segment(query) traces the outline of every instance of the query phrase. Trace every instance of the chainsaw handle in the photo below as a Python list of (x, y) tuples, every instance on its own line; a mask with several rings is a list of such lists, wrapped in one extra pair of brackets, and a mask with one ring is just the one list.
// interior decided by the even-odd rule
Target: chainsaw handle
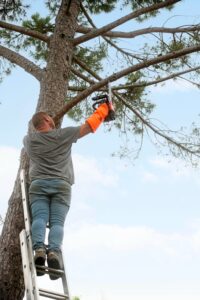
[(102, 99), (107, 99), (108, 101), (108, 95), (106, 94), (102, 95), (101, 95), (93, 97), (92, 100), (94, 101)]
[(115, 120), (115, 111), (111, 109), (110, 109), (108, 114), (104, 120), (104, 122), (107, 122)]
[(109, 111), (107, 116), (104, 121), (104, 122), (108, 122), (114, 120), (115, 120), (115, 113), (113, 105), (111, 100), (112, 98), (111, 86), (109, 82), (108, 87), (108, 95), (106, 94), (101, 95), (93, 97), (92, 100), (96, 102), (92, 105), (92, 106), (94, 110), (96, 110), (98, 106), (104, 103), (106, 103), (108, 105)]
[[(106, 100), (104, 96), (104, 100), (103, 98), (98, 98), (103, 100), (95, 101), (95, 102), (92, 106), (95, 111), (96, 109), (98, 108), (96, 107), (104, 103), (108, 104), (109, 107), (109, 103), (107, 99)], [(95, 98), (97, 98), (96, 96)]]

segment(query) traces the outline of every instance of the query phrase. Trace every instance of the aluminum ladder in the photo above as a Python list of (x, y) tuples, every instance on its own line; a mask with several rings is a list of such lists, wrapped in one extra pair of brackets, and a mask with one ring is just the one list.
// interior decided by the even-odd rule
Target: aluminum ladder
[[(20, 177), (22, 197), (24, 217), (25, 224), (25, 228), (20, 233), (20, 242), (22, 262), (24, 279), (26, 298), (28, 300), (40, 300), (40, 296), (45, 297), (50, 299), (61, 300), (70, 300), (69, 292), (68, 287), (65, 269), (65, 267), (61, 270), (57, 270), (51, 269), (45, 266), (43, 267), (35, 266), (32, 247), (31, 230), (31, 223), (29, 207), (28, 198), (27, 187), (25, 177), (25, 172), (23, 168), (20, 173)], [(46, 274), (59, 274), (62, 280), (63, 293), (59, 293), (41, 288), (38, 287), (37, 282), (36, 268)], [(64, 261), (63, 264), (64, 267)]]

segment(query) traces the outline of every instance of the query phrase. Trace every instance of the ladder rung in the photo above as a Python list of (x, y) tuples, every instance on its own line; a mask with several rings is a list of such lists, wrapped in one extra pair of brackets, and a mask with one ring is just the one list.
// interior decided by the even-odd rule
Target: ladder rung
[(51, 273), (56, 274), (62, 276), (64, 273), (64, 271), (62, 270), (50, 268), (46, 266), (35, 265), (37, 270), (40, 270), (47, 274), (53, 274)]
[(69, 296), (65, 294), (61, 294), (56, 292), (43, 289), (39, 289), (39, 292), (41, 296), (46, 297), (53, 299), (60, 300), (68, 300), (69, 298)]

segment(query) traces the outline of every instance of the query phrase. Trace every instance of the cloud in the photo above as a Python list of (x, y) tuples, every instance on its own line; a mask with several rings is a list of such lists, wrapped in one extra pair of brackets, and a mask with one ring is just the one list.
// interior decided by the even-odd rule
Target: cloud
[(152, 88), (154, 93), (158, 93), (167, 95), (171, 94), (175, 92), (179, 92), (183, 93), (184, 92), (189, 92), (193, 91), (198, 89), (193, 85), (188, 82), (184, 81), (186, 80), (176, 79), (178, 80), (171, 80), (164, 82), (166, 83), (161, 83), (156, 86), (155, 86)]
[(143, 171), (142, 174), (142, 179), (144, 182), (157, 183), (158, 181), (159, 180), (157, 175), (152, 172), (147, 171)]
[[(111, 202), (115, 193), (119, 186), (120, 177), (122, 172), (118, 171), (119, 164), (114, 165), (113, 161), (107, 160), (100, 158), (98, 160), (94, 158), (83, 156), (79, 154), (75, 153), (73, 157), (75, 176), (75, 184), (72, 189), (72, 200), (70, 212), (68, 218), (70, 218), (70, 222), (74, 224), (81, 224), (87, 221), (91, 222), (96, 218), (98, 213), (96, 206), (103, 205), (103, 203), (108, 206), (108, 201)], [(121, 188), (119, 193), (123, 193), (123, 188)]]
[(19, 165), (20, 150), (16, 148), (12, 147), (4, 146), (0, 146), (0, 167), (1, 165), (0, 172), (0, 185), (1, 195), (0, 214), (3, 216), (5, 213), (7, 205), (8, 200), (12, 192), (13, 187)]
[(180, 182), (187, 181), (199, 186), (200, 184), (200, 172), (198, 168), (195, 168), (190, 165), (185, 163), (183, 160), (175, 158), (171, 158), (170, 162), (164, 157), (156, 157), (149, 159), (149, 160), (148, 164), (141, 168), (139, 172), (140, 172), (140, 177), (143, 182), (152, 183), (156, 184), (159, 183), (164, 180), (167, 180), (167, 182), (176, 182), (174, 181)]
[(83, 156), (78, 154), (74, 154), (73, 157), (75, 172), (76, 177), (79, 182), (79, 184), (86, 184), (92, 186), (95, 184), (99, 183), (103, 186), (108, 187), (112, 186), (112, 187), (116, 185), (118, 181), (118, 177), (114, 170), (112, 169), (113, 165), (108, 163), (108, 162), (101, 159), (98, 161), (97, 159)]
[(68, 251), (76, 252), (76, 253), (80, 252), (81, 255), (86, 255), (89, 257), (96, 253), (105, 251), (105, 252), (109, 251), (111, 253), (131, 253), (141, 251), (148, 253), (159, 253), (166, 256), (180, 259), (191, 258), (194, 253), (198, 253), (200, 250), (200, 229), (190, 234), (178, 233), (174, 232), (170, 233), (162, 233), (153, 228), (142, 226), (137, 226), (123, 227), (119, 225), (107, 224), (84, 224), (86, 225), (73, 229), (68, 228), (66, 233), (67, 239), (67, 247)]
[(97, 159), (80, 155), (74, 153), (73, 158), (75, 173), (75, 186), (73, 186), (73, 202), (76, 207), (80, 213), (83, 208), (84, 212), (91, 212), (91, 207), (88, 205), (91, 199), (95, 199), (96, 202), (108, 199), (108, 194), (117, 188), (119, 180), (119, 173), (116, 168), (112, 163), (110, 163), (103, 159)]
[(166, 159), (161, 157), (159, 158), (158, 159), (157, 157), (150, 160), (150, 164), (158, 170), (163, 171), (166, 173), (167, 173), (174, 178), (183, 178), (197, 180), (195, 181), (199, 182), (199, 170), (194, 168), (191, 166), (185, 164), (185, 162), (180, 159), (173, 158), (170, 162)]

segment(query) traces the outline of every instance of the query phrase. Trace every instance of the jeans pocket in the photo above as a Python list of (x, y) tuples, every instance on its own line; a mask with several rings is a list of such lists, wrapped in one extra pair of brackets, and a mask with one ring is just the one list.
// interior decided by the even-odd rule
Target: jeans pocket
[(58, 180), (57, 180), (53, 183), (55, 184), (54, 187), (56, 188), (56, 192), (53, 198), (64, 203), (68, 206), (70, 206), (71, 200), (71, 185), (66, 181), (62, 179)]
[(41, 186), (42, 188), (41, 180), (37, 179), (39, 180), (35, 180), (31, 182), (29, 189), (29, 193), (37, 194), (41, 194)]

